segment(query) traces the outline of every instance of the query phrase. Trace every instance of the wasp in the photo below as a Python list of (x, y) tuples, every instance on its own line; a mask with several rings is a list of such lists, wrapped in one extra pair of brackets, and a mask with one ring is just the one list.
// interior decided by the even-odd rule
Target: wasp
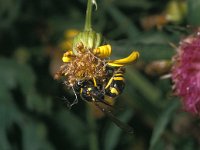
[[(122, 122), (114, 116), (109, 108), (113, 108), (112, 107), (116, 98), (123, 92), (125, 85), (124, 77), (123, 76), (125, 71), (124, 68), (120, 67), (115, 67), (107, 66), (106, 69), (106, 78), (102, 83), (102, 79), (101, 82), (94, 78), (91, 80), (78, 81), (75, 85), (74, 88), (76, 93), (84, 100), (88, 102), (91, 102), (95, 104), (97, 108), (107, 115), (116, 125), (128, 133), (133, 133), (133, 128), (128, 125)], [(109, 107), (102, 107), (101, 103), (107, 106)]]
[[(136, 59), (139, 55), (136, 51), (132, 53), (127, 57), (122, 59), (114, 60), (110, 60), (105, 67), (105, 71), (106, 73), (104, 78), (103, 79), (93, 78), (89, 80), (81, 80), (77, 82), (74, 86), (75, 91), (83, 100), (94, 103), (97, 107), (100, 110), (108, 116), (117, 126), (121, 128), (128, 133), (133, 133), (133, 128), (117, 119), (112, 113), (109, 109), (102, 107), (102, 103), (107, 106), (111, 108), (115, 102), (115, 99), (123, 92), (125, 85), (125, 81), (124, 76), (125, 70), (124, 65), (131, 62)], [(103, 51), (102, 53), (107, 54), (106, 49), (104, 46), (105, 49), (100, 49), (98, 50), (101, 54), (101, 50)]]

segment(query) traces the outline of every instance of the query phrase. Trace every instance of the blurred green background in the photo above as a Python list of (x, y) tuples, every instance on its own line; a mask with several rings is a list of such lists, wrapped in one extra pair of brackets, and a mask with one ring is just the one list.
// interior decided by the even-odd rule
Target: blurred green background
[[(179, 99), (173, 95), (171, 79), (160, 79), (162, 75), (168, 74), (170, 70), (170, 66), (169, 62), (175, 53), (175, 49), (174, 45), (178, 46), (179, 41), (183, 38), (200, 24), (200, 0), (176, 0), (172, 1), (166, 0), (97, 0), (98, 8), (93, 14), (93, 29), (103, 34), (107, 42), (112, 44), (113, 50), (112, 59), (126, 56), (134, 49), (140, 51), (140, 57), (137, 63), (127, 67), (126, 76), (127, 83), (124, 93), (118, 98), (114, 112), (117, 117), (134, 128), (134, 134), (130, 135), (114, 125), (111, 120), (98, 112), (81, 100), (69, 110), (67, 107), (67, 100), (71, 101), (75, 98), (73, 93), (65, 87), (62, 81), (58, 81), (54, 80), (54, 74), (61, 64), (61, 58), (64, 51), (60, 45), (64, 42), (70, 42), (70, 38), (64, 34), (72, 30), (82, 31), (84, 25), (85, 13), (87, 0), (36, 0), (32, 1), (28, 0), (0, 0), (0, 113), (0, 150), (89, 150), (87, 149), (111, 150), (200, 150), (200, 120), (184, 112), (182, 109)], [(88, 109), (92, 109), (93, 116), (89, 116), (95, 119), (95, 127), (88, 118)]]

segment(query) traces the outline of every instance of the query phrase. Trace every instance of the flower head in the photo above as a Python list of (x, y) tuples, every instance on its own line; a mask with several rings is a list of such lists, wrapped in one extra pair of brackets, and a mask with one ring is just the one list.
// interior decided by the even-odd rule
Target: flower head
[[(97, 47), (93, 47), (94, 42), (92, 42), (93, 44), (89, 45), (85, 44), (80, 38), (79, 44), (76, 39), (75, 41), (77, 42), (76, 46), (72, 47), (72, 50), (67, 50), (64, 54), (62, 58), (64, 65), (62, 65), (60, 69), (56, 74), (56, 78), (58, 78), (61, 76), (63, 76), (67, 78), (65, 81), (66, 85), (70, 87), (74, 86), (77, 81), (84, 80), (89, 80), (94, 78), (98, 80), (104, 80), (106, 77), (106, 66), (118, 67), (122, 67), (138, 59), (139, 55), (138, 51), (133, 51), (129, 56), (122, 59), (112, 60), (108, 59), (111, 54), (111, 47), (109, 44), (105, 45), (101, 45)], [(86, 41), (92, 41), (93, 36), (88, 38), (88, 34), (87, 33), (85, 38), (82, 39), (87, 39)]]
[(182, 99), (183, 105), (185, 110), (193, 114), (195, 114), (200, 115), (200, 38), (199, 31), (195, 36), (193, 35), (188, 37), (182, 41), (181, 42), (179, 47), (178, 48), (177, 53), (174, 57), (174, 65), (172, 68), (172, 79), (174, 83), (175, 94), (181, 97)]

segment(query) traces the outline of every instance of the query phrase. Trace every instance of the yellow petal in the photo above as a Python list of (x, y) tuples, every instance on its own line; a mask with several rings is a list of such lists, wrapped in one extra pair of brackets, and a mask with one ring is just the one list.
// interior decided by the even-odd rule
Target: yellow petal
[(131, 63), (135, 61), (139, 58), (139, 52), (135, 51), (133, 51), (128, 57), (116, 60), (112, 60), (108, 61), (108, 65), (113, 66), (117, 66), (118, 67), (123, 66), (127, 64)]
[(74, 55), (72, 51), (73, 50), (68, 50), (67, 52), (63, 54), (62, 61), (65, 62), (69, 62), (73, 59), (72, 58)]
[(72, 59), (69, 57), (62, 57), (62, 61), (65, 62), (70, 62)]
[(111, 50), (112, 52), (111, 47), (110, 45), (104, 45), (99, 47), (98, 47), (93, 50), (93, 53), (97, 56), (101, 58), (105, 58), (110, 56), (111, 54)]

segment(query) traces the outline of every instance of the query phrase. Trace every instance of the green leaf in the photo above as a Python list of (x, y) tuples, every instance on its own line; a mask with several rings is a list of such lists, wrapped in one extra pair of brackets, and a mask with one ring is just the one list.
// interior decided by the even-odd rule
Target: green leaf
[(15, 87), (17, 83), (16, 80), (17, 71), (17, 67), (16, 62), (10, 59), (0, 58), (0, 68), (1, 72), (0, 75), (0, 79), (1, 83), (0, 86), (4, 86), (2, 87), (7, 88), (11, 89)]
[(22, 120), (22, 115), (14, 104), (12, 96), (9, 90), (4, 87), (0, 87), (1, 94), (0, 95), (0, 121), (1, 119), (0, 128), (0, 149), (3, 150), (11, 150), (13, 148), (9, 141), (8, 140), (7, 133), (9, 126), (10, 128), (13, 123), (20, 123)]
[(23, 144), (23, 149), (26, 150), (36, 150), (43, 149), (52, 150), (54, 149), (47, 139), (47, 131), (46, 126), (42, 123), (27, 119), (26, 122), (24, 122), (22, 130)]
[(36, 78), (34, 73), (30, 66), (22, 64), (19, 64), (17, 67), (17, 78), (20, 85), (22, 91), (24, 95), (28, 94), (28, 93), (33, 91), (35, 87), (35, 84)]
[(189, 0), (187, 1), (188, 5), (188, 19), (187, 17), (189, 25), (196, 25), (196, 26), (200, 25), (200, 8), (199, 10), (200, 6), (200, 1), (198, 0)]
[(141, 1), (135, 0), (125, 0), (121, 1), (113, 1), (115, 5), (124, 7), (129, 8), (137, 7), (138, 9), (138, 7), (142, 9), (147, 9), (151, 8), (153, 4), (147, 0), (139, 0)]
[[(36, 103), (37, 110), (42, 110), (46, 108), (46, 105), (42, 103), (44, 103), (44, 99), (41, 99), (39, 95), (35, 91), (35, 87), (34, 85), (35, 81), (35, 77), (33, 72), (29, 66), (16, 63), (13, 59), (0, 59), (0, 69), (4, 70), (0, 75), (0, 82), (4, 84), (0, 86), (1, 95), (0, 93), (0, 118), (1, 122), (0, 127), (0, 145), (2, 150), (6, 150), (15, 149), (15, 144), (12, 145), (8, 139), (8, 132), (11, 127), (15, 124), (20, 128), (22, 135), (22, 139), (23, 137), (22, 143), (23, 149), (35, 150), (36, 149), (46, 149), (51, 150), (53, 149), (47, 140), (46, 135), (46, 127), (42, 123), (38, 122), (33, 120), (32, 118), (30, 122), (30, 117), (26, 116), (26, 114), (22, 114), (14, 101), (13, 96), (11, 90), (17, 87), (18, 84), (20, 88), (21, 87), (23, 95), (25, 95), (28, 101), (29, 97), (33, 98), (32, 105)], [(27, 117), (25, 122), (24, 118)]]
[(150, 62), (151, 61), (160, 60), (164, 59), (171, 60), (172, 57), (175, 53), (176, 52), (172, 46), (170, 46), (169, 42), (160, 40), (160, 43), (150, 42), (150, 40), (148, 44), (148, 42), (139, 42), (133, 43), (131, 44), (124, 41), (112, 42), (112, 46), (113, 52), (112, 59), (127, 57), (133, 50), (138, 51), (140, 54), (138, 61)]
[(35, 92), (37, 91), (30, 91), (25, 95), (26, 97), (26, 105), (29, 110), (35, 111), (39, 113), (48, 114), (50, 114), (52, 106), (52, 102), (50, 97), (43, 97), (37, 93)]
[[(4, 91), (1, 87), (0, 90), (1, 91), (0, 98), (0, 121), (1, 119), (0, 128), (0, 149), (3, 150), (11, 150), (11, 147), (9, 142), (7, 138), (6, 129), (9, 124), (10, 126), (10, 119), (7, 119), (10, 117), (10, 113), (12, 113), (8, 111), (11, 111), (12, 111), (12, 107), (9, 107), (10, 106), (5, 103), (10, 103), (8, 102), (12, 99), (10, 94), (6, 91)], [(11, 110), (9, 109), (11, 108)]]
[(77, 144), (73, 145), (79, 149), (85, 145), (86, 143), (87, 145), (88, 135), (86, 131), (87, 131), (87, 127), (85, 123), (79, 118), (75, 115), (66, 110), (62, 110), (55, 114), (55, 121), (60, 127), (63, 131), (63, 135), (65, 138), (70, 137), (70, 141), (72, 142), (76, 141), (76, 143)]
[[(119, 26), (122, 30), (122, 31), (126, 31), (127, 36), (131, 39), (131, 38), (135, 38), (135, 36), (139, 34), (139, 30), (136, 28), (135, 24), (132, 23), (119, 9), (110, 3), (109, 4), (107, 7), (107, 10), (108, 12), (118, 24)], [(127, 30), (124, 30), (125, 29)]]
[(159, 101), (159, 99), (161, 95), (161, 91), (148, 80), (141, 74), (136, 70), (129, 68), (127, 72), (127, 82), (133, 85), (140, 93), (141, 94), (146, 98), (153, 104), (155, 104), (158, 99)]
[(170, 121), (172, 117), (173, 114), (178, 107), (179, 105), (179, 101), (177, 100), (173, 100), (175, 101), (170, 102), (166, 108), (161, 114), (154, 128), (151, 139), (150, 144), (150, 150), (153, 150), (154, 148), (154, 147), (159, 140), (167, 125)]

